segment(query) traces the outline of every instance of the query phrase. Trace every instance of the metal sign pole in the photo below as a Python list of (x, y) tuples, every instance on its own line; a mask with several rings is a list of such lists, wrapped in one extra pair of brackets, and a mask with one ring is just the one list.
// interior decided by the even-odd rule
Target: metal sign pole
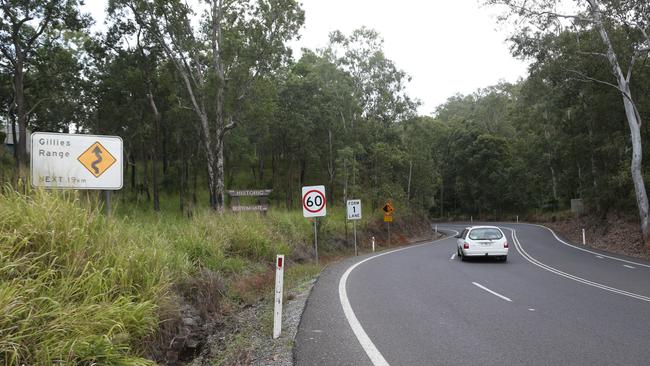
[(390, 222), (387, 222), (388, 228), (388, 246), (391, 246), (391, 239), (390, 226)]
[(314, 221), (314, 246), (316, 263), (317, 265), (319, 264), (318, 253), (317, 231), (317, 222), (315, 218)]
[(105, 200), (106, 212), (106, 216), (110, 216), (111, 210), (111, 197), (110, 190), (106, 190), (104, 191), (105, 195)]
[(353, 223), (354, 240), (355, 256), (358, 256), (357, 239), (356, 224), (356, 220), (354, 220)]

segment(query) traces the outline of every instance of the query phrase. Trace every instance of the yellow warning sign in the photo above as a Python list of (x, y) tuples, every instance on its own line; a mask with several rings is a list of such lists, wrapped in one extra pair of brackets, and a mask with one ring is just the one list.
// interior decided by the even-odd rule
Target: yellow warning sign
[(101, 176), (105, 172), (117, 161), (100, 142), (95, 142), (78, 157), (78, 161), (96, 177)]
[(388, 201), (382, 209), (385, 213), (390, 215), (391, 214), (394, 212), (394, 209), (391, 202), (389, 201)]
[(393, 220), (393, 216), (390, 214), (384, 214), (384, 222), (392, 222)]

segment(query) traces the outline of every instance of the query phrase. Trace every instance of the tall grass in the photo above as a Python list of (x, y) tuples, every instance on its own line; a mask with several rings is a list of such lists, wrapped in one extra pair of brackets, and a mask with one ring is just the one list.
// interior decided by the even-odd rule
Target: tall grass
[(83, 209), (74, 195), (35, 192), (28, 197), (11, 191), (0, 196), (0, 360), (5, 364), (45, 365), (50, 364), (118, 364), (145, 365), (151, 363), (132, 354), (130, 346), (155, 331), (157, 324), (155, 313), (157, 299), (165, 294), (171, 281), (165, 270), (165, 254), (140, 245), (115, 223), (105, 219), (96, 209)]
[[(271, 211), (266, 217), (255, 214), (218, 214), (208, 211), (199, 211), (190, 219), (174, 213), (158, 214), (135, 210), (107, 218), (97, 204), (76, 193), (34, 191), (24, 195), (8, 189), (0, 198), (0, 364), (9, 365), (150, 365), (150, 340), (156, 339), (170, 307), (179, 306), (177, 299), (184, 296), (195, 297), (188, 302), (225, 296), (227, 301), (248, 301), (256, 298), (250, 294), (268, 285), (270, 272), (276, 254), (286, 254), (289, 261), (307, 259), (311, 242), (311, 225), (299, 212)], [(316, 274), (318, 267), (306, 265), (288, 279), (301, 278), (305, 273)], [(222, 280), (225, 288), (215, 284), (196, 289), (197, 284)], [(334, 231), (339, 224), (332, 220), (323, 230)]]

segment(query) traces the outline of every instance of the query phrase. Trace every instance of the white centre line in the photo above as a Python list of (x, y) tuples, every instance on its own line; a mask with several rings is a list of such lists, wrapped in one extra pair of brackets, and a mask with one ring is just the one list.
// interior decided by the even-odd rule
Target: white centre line
[(628, 265), (623, 265), (624, 267), (632, 269), (635, 269), (635, 267)]
[(456, 253), (455, 253), (451, 256), (450, 260), (454, 260), (455, 256), (456, 258)]
[(516, 231), (513, 228), (503, 227), (511, 232), (515, 247), (520, 254), (529, 262), (543, 269), (574, 281), (598, 288), (607, 291), (620, 294), (626, 296), (648, 302), (650, 302), (650, 297), (634, 293), (608, 286), (573, 275), (559, 270), (543, 263), (534, 258), (529, 254), (525, 250), (518, 239)]
[(512, 301), (511, 299), (500, 294), (489, 289), (478, 283), (474, 282), (472, 282), (472, 284), (500, 298), (509, 302), (513, 302)]

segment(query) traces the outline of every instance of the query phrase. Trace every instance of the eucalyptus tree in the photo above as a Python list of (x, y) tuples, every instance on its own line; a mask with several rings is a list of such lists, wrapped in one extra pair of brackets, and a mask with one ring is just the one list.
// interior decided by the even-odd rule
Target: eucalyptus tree
[(376, 120), (386, 125), (415, 116), (419, 101), (411, 99), (406, 92), (407, 83), (411, 80), (410, 76), (402, 70), (398, 69), (394, 62), (386, 57), (383, 51), (383, 40), (378, 32), (368, 28), (363, 27), (355, 30), (348, 36), (339, 31), (331, 32), (328, 48), (324, 50), (324, 55), (332, 60), (343, 70), (349, 73), (354, 80), (357, 97), (361, 102), (361, 109), (362, 117)]
[(161, 48), (168, 59), (173, 62), (181, 78), (191, 108), (198, 118), (202, 142), (207, 160), (207, 165), (211, 207), (219, 211), (223, 210), (225, 198), (224, 141), (226, 134), (240, 122), (242, 104), (247, 97), (251, 86), (257, 79), (281, 66), (291, 55), (284, 43), (296, 35), (304, 20), (304, 14), (296, 0), (206, 0), (199, 3), (199, 15), (183, 0), (110, 0), (108, 11), (130, 13), (136, 21)]
[(11, 75), (13, 92), (12, 101), (9, 108), (9, 114), (16, 117), (10, 118), (12, 124), (18, 123), (13, 129), (17, 146), (14, 156), (17, 169), (20, 177), (25, 177), (28, 158), (26, 146), (28, 118), (42, 100), (28, 100), (24, 91), (29, 87), (25, 85), (26, 74), (30, 69), (35, 53), (41, 48), (49, 47), (53, 42), (60, 38), (65, 31), (83, 29), (89, 25), (89, 18), (81, 15), (78, 9), (80, 0), (30, 0), (26, 1), (6, 0), (0, 0), (0, 52), (3, 56), (0, 60), (0, 69)]
[[(640, 219), (641, 231), (646, 248), (650, 246), (649, 205), (642, 170), (642, 160), (641, 117), (631, 85), (636, 65), (650, 57), (650, 4), (645, 0), (577, 0), (569, 8), (560, 0), (529, 1), (525, 0), (487, 0), (487, 4), (508, 6), (509, 10), (501, 19), (505, 21), (512, 20), (516, 30), (512, 38), (515, 52), (527, 56), (546, 52), (538, 47), (544, 45), (544, 39), (570, 30), (577, 37), (586, 34), (596, 34), (602, 42), (596, 47), (587, 47), (576, 50), (576, 56), (600, 59), (608, 65), (611, 73), (608, 79), (600, 79), (590, 75), (588, 71), (574, 68), (567, 69), (575, 78), (605, 85), (616, 89), (621, 97), (632, 143), (632, 155), (630, 167)], [(611, 37), (616, 31), (623, 31), (624, 37)], [(546, 53), (547, 57), (565, 57), (566, 55)], [(567, 12), (559, 10), (567, 7)]]

